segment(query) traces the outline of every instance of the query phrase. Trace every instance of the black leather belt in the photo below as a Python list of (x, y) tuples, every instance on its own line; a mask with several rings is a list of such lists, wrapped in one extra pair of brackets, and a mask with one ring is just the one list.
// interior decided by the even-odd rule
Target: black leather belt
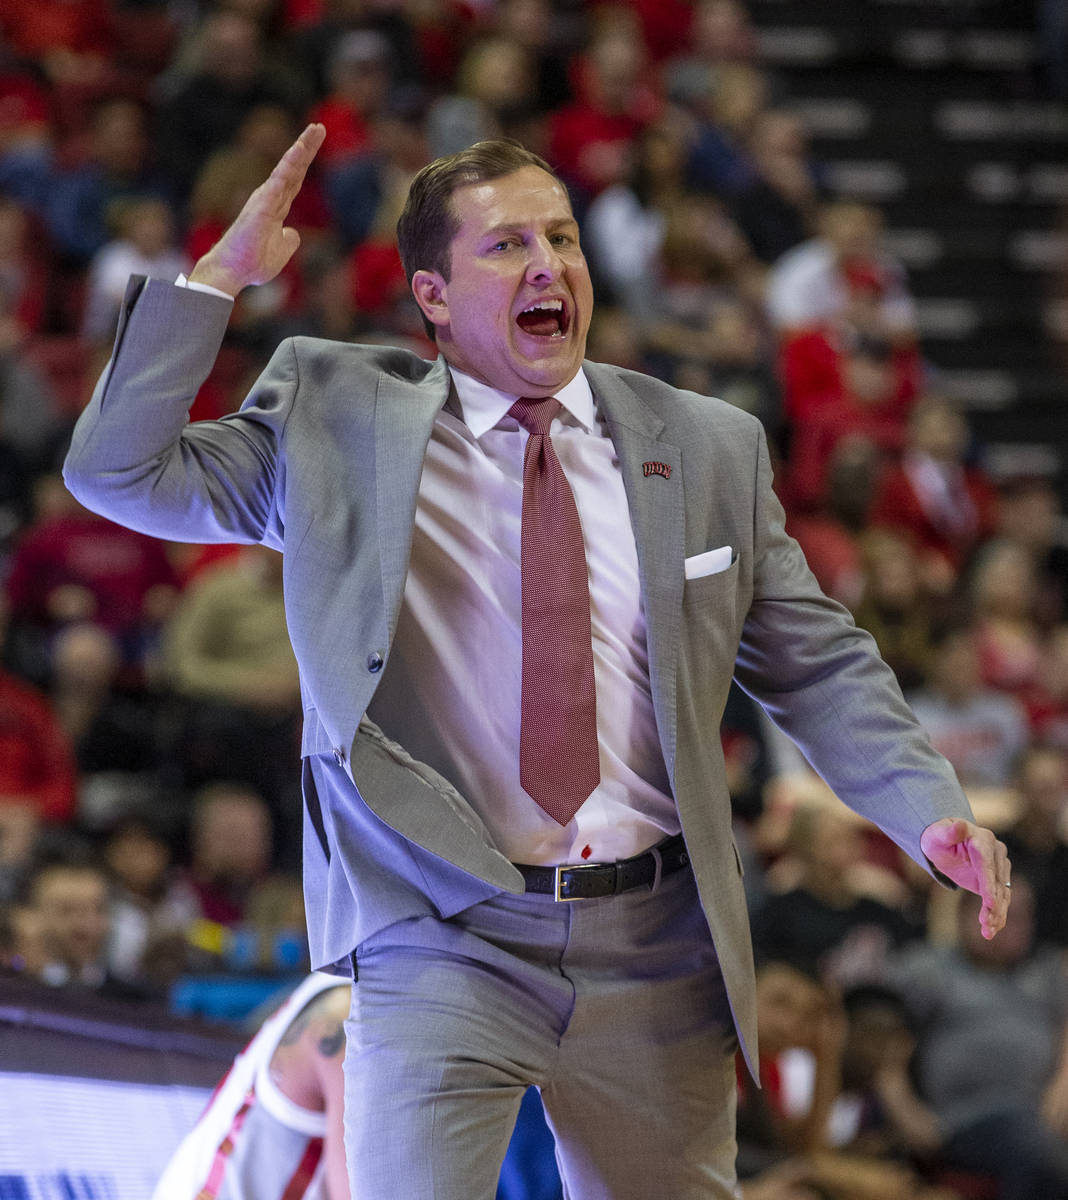
[(688, 864), (689, 858), (681, 833), (667, 839), (651, 849), (631, 858), (610, 864), (589, 864), (555, 867), (514, 864), (524, 877), (526, 892), (552, 895), (560, 902), (618, 894), (644, 884), (652, 884), (657, 878), (673, 874)]

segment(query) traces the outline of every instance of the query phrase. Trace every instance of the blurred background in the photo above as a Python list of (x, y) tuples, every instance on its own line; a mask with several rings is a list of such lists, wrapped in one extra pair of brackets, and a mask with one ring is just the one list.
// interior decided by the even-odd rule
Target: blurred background
[[(139, 1115), (159, 1143), (127, 1179), (89, 1150), (28, 1149), (32, 1135), (0, 1141), (0, 1196), (141, 1196), (245, 1030), (308, 968), (300, 885), (299, 688), (284, 621), (279, 557), (262, 548), (161, 544), (86, 512), (65, 491), (58, 473), (72, 425), (105, 362), (130, 272), (173, 279), (209, 248), (306, 121), (323, 121), (328, 138), (291, 215), (303, 248), (277, 280), (240, 296), (219, 360), (194, 403), (194, 420), (233, 411), (280, 339), (295, 334), (402, 344), (431, 357), (392, 234), (410, 178), (430, 158), (503, 133), (542, 153), (569, 186), (598, 291), (588, 357), (639, 369), (751, 411), (767, 429), (789, 524), (822, 584), (875, 638), (929, 732), (1015, 858), (1016, 917), (992, 953), (958, 933), (958, 903), (842, 807), (741, 692), (733, 693), (722, 729), (761, 971), (766, 1090), (742, 1092), (742, 1168), (752, 1200), (1059, 1197), (1059, 1190), (1017, 1191), (981, 1134), (1007, 1102), (1068, 1157), (1068, 986), (1068, 525), (1068, 0), (286, 0), (3, 0), (0, 30), (0, 1098), (0, 1129), (44, 1105), (58, 1123), (65, 1076), (94, 1076), (95, 1147)], [(164, 1098), (133, 1105), (118, 1085), (137, 1083)], [(84, 1096), (63, 1119), (87, 1129)]]

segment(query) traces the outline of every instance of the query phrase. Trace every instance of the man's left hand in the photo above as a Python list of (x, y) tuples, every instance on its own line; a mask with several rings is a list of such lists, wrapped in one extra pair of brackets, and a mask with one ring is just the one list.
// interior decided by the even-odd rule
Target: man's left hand
[(953, 882), (981, 897), (980, 925), (983, 936), (989, 940), (1005, 925), (1010, 899), (1010, 867), (1005, 846), (990, 830), (963, 819), (944, 818), (928, 826), (921, 835), (920, 844), (925, 855), (934, 867)]

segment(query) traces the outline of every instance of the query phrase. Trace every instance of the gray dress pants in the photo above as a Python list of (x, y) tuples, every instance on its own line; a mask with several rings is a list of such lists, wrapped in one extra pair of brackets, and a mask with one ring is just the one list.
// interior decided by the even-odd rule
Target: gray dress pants
[(346, 1143), (353, 1200), (491, 1200), (523, 1092), (531, 1083), (541, 1090), (567, 1200), (731, 1200), (735, 1195), (735, 1036), (726, 994), (691, 872), (686, 867), (652, 889), (646, 885), (614, 896), (560, 904), (547, 896), (502, 894), (447, 919), (418, 918), (393, 924), (357, 948), (358, 978), (346, 1034)]

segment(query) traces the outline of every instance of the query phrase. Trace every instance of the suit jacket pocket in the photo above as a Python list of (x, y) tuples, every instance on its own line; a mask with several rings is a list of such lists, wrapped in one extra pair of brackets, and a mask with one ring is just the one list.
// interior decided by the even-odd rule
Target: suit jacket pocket
[(685, 581), (683, 595), (683, 607), (691, 611), (720, 606), (733, 617), (739, 570), (739, 558), (735, 557), (734, 561), (724, 570)]

